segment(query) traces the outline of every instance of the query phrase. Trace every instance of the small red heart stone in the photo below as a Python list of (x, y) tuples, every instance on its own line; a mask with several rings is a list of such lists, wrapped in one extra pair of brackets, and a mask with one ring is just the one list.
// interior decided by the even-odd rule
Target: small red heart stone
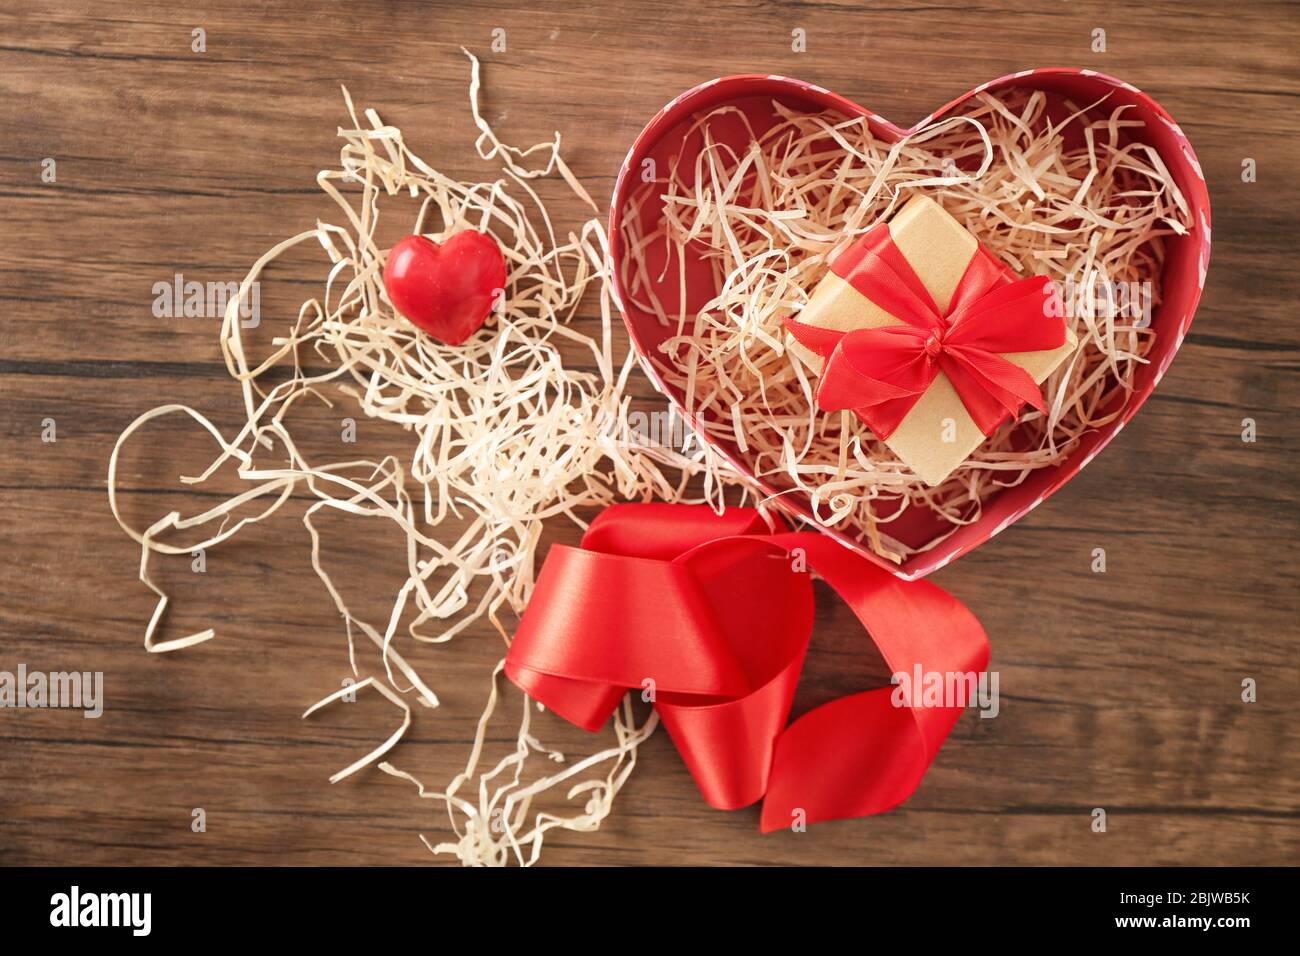
[(416, 326), (444, 343), (459, 346), (483, 325), (493, 308), (495, 296), (505, 287), (506, 271), (503, 254), (494, 239), (478, 231), (464, 229), (440, 244), (420, 235), (410, 235), (393, 246), (385, 264), (383, 276), (388, 297), (399, 313)]

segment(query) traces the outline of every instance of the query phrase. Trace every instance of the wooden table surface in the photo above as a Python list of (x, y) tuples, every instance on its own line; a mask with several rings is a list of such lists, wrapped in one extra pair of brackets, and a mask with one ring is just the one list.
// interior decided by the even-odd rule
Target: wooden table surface
[[(1040, 64), (1099, 68), (1158, 97), (1196, 144), (1214, 203), (1214, 253), (1204, 300), (1179, 358), (1134, 423), (1069, 487), (1010, 531), (935, 576), (985, 621), (1002, 685), (998, 719), (963, 718), (914, 798), (887, 815), (760, 836), (756, 809), (721, 814), (703, 804), (665, 734), (651, 738), (608, 823), (596, 834), (553, 833), (541, 860), (548, 864), (1279, 864), (1300, 858), (1297, 756), (1297, 418), (1300, 414), (1296, 250), (1300, 6), (1292, 3), (980, 4), (905, 2), (675, 5), (641, 0), (573, 9), (491, 4), (29, 3), (0, 14), (0, 137), (3, 450), (0, 466), (0, 669), (104, 671), (106, 707), (97, 721), (70, 710), (0, 710), (0, 862), (11, 864), (416, 864), (434, 860), (417, 837), (448, 838), (444, 815), (409, 785), (373, 770), (331, 787), (326, 778), (391, 732), (395, 712), (377, 696), (298, 719), (349, 673), (340, 619), (308, 564), (308, 534), (289, 510), (207, 554), (207, 573), (192, 574), (188, 558), (156, 564), (174, 599), (168, 635), (216, 626), (218, 639), (177, 655), (146, 655), (140, 641), (154, 598), (136, 579), (138, 550), (110, 518), (105, 493), (106, 460), (119, 431), (147, 407), (183, 400), (227, 428), (241, 421), (238, 391), (221, 364), (216, 320), (154, 318), (152, 286), (179, 273), (202, 282), (239, 279), (259, 253), (332, 211), (313, 175), (337, 160), (342, 85), (404, 130), (418, 154), (458, 177), (490, 176), (473, 154), (463, 44), (483, 57), (486, 115), (508, 142), (530, 144), (561, 130), (569, 164), (601, 204), (632, 137), (659, 106), (690, 85), (720, 74), (766, 70), (810, 79), (908, 123), (982, 80)], [(449, 645), (408, 651), (445, 703), (419, 714), (393, 761), (430, 784), (445, 782), (462, 765), (500, 641), (485, 625)], [(190, 512), (221, 497), (184, 490), (175, 478), (209, 459), (214, 447), (192, 427), (171, 419), (141, 435), (124, 466), (128, 516), (142, 527), (173, 508)], [(824, 592), (799, 709), (884, 680), (848, 613)], [(383, 614), (400, 579), (396, 536), (384, 527), (339, 522), (326, 549), (367, 612)], [(266, 342), (322, 280), (321, 260), (304, 253), (267, 276), (261, 332)], [(548, 715), (537, 726), (549, 744), (580, 749), (584, 737)], [(552, 208), (560, 222), (579, 222), (579, 205), (561, 201)], [(1107, 551), (1107, 573), (1090, 571), (1094, 548)], [(806, 30), (807, 52), (791, 51), (792, 30)], [(1107, 832), (1092, 832), (1095, 807), (1107, 810)], [(1243, 679), (1257, 682), (1257, 702), (1242, 702)], [(505, 29), (506, 52), (491, 51), (493, 29)], [(1244, 418), (1256, 422), (1257, 442), (1241, 440)], [(206, 52), (192, 51), (193, 29), (205, 30)], [(206, 831), (191, 830), (193, 809), (204, 808)], [(1242, 182), (1246, 158), (1256, 161), (1257, 182)], [(1106, 30), (1106, 52), (1092, 52), (1095, 29)], [(55, 420), (57, 442), (42, 441), (45, 419)], [(513, 714), (492, 739), (512, 739)]]

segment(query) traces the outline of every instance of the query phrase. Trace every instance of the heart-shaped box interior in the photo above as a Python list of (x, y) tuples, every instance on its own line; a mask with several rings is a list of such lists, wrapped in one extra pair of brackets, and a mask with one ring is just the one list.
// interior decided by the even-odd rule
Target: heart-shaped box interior
[[(1053, 466), (1036, 469), (1018, 484), (1001, 490), (985, 501), (979, 518), (943, 538), (939, 545), (915, 552), (898, 564), (879, 556), (849, 529), (822, 527), (833, 537), (903, 578), (916, 579), (942, 567), (981, 544), (1036, 507), (1094, 458), (1134, 415), (1168, 368), (1188, 329), (1204, 284), (1210, 249), (1210, 206), (1205, 182), (1191, 146), (1178, 126), (1152, 99), (1125, 82), (1088, 70), (1049, 68), (1015, 73), (975, 88), (906, 130), (854, 103), (813, 84), (775, 75), (738, 75), (706, 82), (677, 97), (657, 114), (636, 139), (621, 168), (612, 199), (609, 231), (616, 297), (634, 345), (643, 358), (658, 355), (660, 344), (677, 331), (628, 295), (628, 267), (640, 268), (639, 284), (650, 286), (666, 312), (692, 314), (719, 292), (715, 271), (686, 245), (685, 261), (680, 264), (668, 243), (650, 243), (643, 251), (641, 264), (629, 264), (624, 218), (636, 216), (643, 234), (651, 234), (663, 212), (662, 200), (631, 202), (645, 168), (690, 167), (703, 139), (686, 133), (700, 116), (725, 105), (736, 110), (708, 120), (713, 141), (742, 149), (778, 121), (774, 103), (799, 112), (834, 111), (850, 117), (866, 117), (873, 137), (893, 143), (949, 114), (980, 92), (996, 93), (1014, 88), (1042, 91), (1057, 112), (1068, 109), (1065, 103), (1093, 103), (1105, 97), (1107, 104), (1132, 106), (1127, 116), (1142, 120), (1141, 129), (1125, 130), (1125, 134), (1154, 148), (1185, 198), (1191, 215), (1187, 234), (1168, 238), (1161, 282), (1162, 300), (1150, 317), (1156, 338), (1119, 413), (1109, 423), (1083, 434), (1068, 457)], [(793, 517), (814, 520), (807, 494), (776, 488), (753, 472), (737, 444), (704, 432), (685, 405), (683, 389), (665, 381), (650, 361), (642, 362), (649, 375), (689, 424), (762, 493)], [(950, 529), (922, 508), (910, 508), (891, 528), (891, 535), (918, 550)]]

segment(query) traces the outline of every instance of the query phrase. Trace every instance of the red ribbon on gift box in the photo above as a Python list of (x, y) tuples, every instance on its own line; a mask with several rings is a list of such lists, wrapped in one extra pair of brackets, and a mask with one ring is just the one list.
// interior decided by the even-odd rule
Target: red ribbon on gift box
[(577, 547), (552, 546), (506, 658), (506, 673), (516, 685), (562, 717), (590, 731), (599, 729), (628, 690), (654, 689), (654, 705), (707, 803), (719, 809), (736, 809), (763, 799), (761, 828), (766, 832), (792, 824), (867, 815), (888, 810), (912, 794), (962, 710), (961, 706), (918, 706), (915, 692), (904, 706), (895, 706), (895, 688), (884, 687), (835, 699), (786, 724), (814, 622), (813, 569), (852, 609), (893, 673), (980, 674), (990, 654), (986, 635), (975, 616), (953, 597), (929, 582), (904, 582), (820, 533), (771, 531), (755, 509), (729, 509), (719, 516), (706, 506), (629, 504), (610, 507), (596, 518)]
[(951, 298), (947, 311), (941, 311), (891, 236), (886, 223), (869, 231), (835, 260), (830, 270), (903, 324), (842, 332), (786, 319), (784, 323), (796, 340), (826, 360), (816, 395), (818, 406), (827, 411), (853, 409), (881, 440), (889, 438), (941, 370), (947, 375), (975, 424), (987, 435), (1025, 403), (1045, 411), (1039, 386), (1026, 371), (998, 354), (1056, 349), (1066, 342), (1063, 304), (1053, 283), (1043, 275), (1015, 280), (981, 246), (971, 258)]

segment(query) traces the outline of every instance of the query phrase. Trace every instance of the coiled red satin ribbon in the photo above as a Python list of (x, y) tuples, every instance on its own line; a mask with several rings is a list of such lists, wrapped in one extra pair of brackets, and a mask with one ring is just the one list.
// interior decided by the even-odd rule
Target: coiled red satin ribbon
[(785, 726), (812, 629), (814, 605), (809, 569), (814, 569), (853, 610), (893, 673), (979, 674), (988, 665), (988, 642), (980, 622), (957, 600), (929, 582), (904, 582), (818, 532), (770, 533), (755, 509), (729, 509), (720, 517), (703, 505), (629, 504), (610, 507), (592, 523), (579, 548), (552, 546), (507, 657), (506, 673), (521, 689), (573, 723), (594, 732), (607, 719), (625, 692), (653, 683), (657, 710), (707, 803), (722, 810), (742, 807), (764, 798), (760, 825), (765, 832), (791, 825), (798, 810), (807, 822), (880, 813), (907, 798), (918, 784), (961, 711), (960, 707), (895, 707), (890, 686), (853, 694), (818, 707)]
[(905, 324), (844, 332), (816, 327), (787, 317), (785, 324), (797, 341), (826, 360), (816, 395), (818, 406), (827, 411), (853, 409), (881, 440), (889, 438), (942, 369), (951, 382), (976, 425), (987, 435), (1025, 402), (1042, 412), (1045, 408), (1039, 386), (1026, 371), (998, 354), (1056, 349), (1065, 343), (1064, 307), (1055, 285), (1043, 275), (1016, 280), (980, 246), (972, 257), (943, 313), (891, 237), (886, 223), (868, 232), (836, 259), (831, 269), (868, 299)]

